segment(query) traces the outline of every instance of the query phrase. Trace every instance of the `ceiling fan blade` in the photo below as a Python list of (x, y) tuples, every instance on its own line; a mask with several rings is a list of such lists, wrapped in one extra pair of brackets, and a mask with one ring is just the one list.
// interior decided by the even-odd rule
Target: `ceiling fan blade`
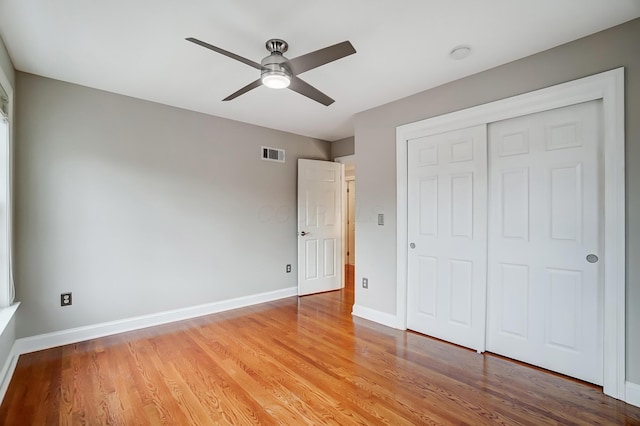
[(253, 61), (233, 53), (217, 47), (197, 39), (190, 37), (185, 39), (186, 40), (199, 45), (206, 48), (246, 64), (257, 69), (262, 70), (262, 65)]
[(320, 103), (326, 106), (328, 106), (334, 102), (334, 100), (317, 89), (307, 83), (301, 79), (295, 76), (292, 76), (290, 84), (288, 88), (311, 99)]
[(288, 61), (290, 68), (294, 75), (296, 75), (350, 55), (356, 53), (355, 49), (349, 41), (345, 41), (310, 53), (299, 56)]
[(262, 83), (261, 79), (258, 79), (247, 85), (230, 95), (223, 99), (223, 101), (229, 101), (234, 99), (241, 95), (262, 85)]

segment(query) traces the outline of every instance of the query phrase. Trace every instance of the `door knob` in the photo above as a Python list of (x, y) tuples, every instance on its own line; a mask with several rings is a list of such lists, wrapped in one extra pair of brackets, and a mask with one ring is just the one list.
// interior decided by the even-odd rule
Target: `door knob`
[(412, 242), (411, 244), (410, 242), (410, 247), (411, 249), (415, 249), (416, 245), (416, 244)]
[(597, 255), (593, 254), (589, 254), (586, 256), (586, 260), (590, 263), (594, 263), (598, 262), (599, 259)]
[(302, 231), (298, 234), (301, 236), (304, 236), (310, 234), (309, 232)]

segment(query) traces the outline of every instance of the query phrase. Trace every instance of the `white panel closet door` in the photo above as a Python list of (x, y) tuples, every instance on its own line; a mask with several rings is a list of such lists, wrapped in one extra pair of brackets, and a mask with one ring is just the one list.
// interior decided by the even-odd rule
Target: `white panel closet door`
[(603, 207), (601, 197), (601, 105), (598, 100), (559, 109), (489, 124), (489, 236), (487, 350), (597, 384), (602, 384), (603, 377), (602, 278), (600, 263), (591, 255), (602, 256), (601, 223)]
[(408, 142), (408, 232), (410, 245), (408, 260), (408, 328), (435, 337), (478, 350), (484, 351), (486, 291), (487, 180), (486, 125), (412, 140)]

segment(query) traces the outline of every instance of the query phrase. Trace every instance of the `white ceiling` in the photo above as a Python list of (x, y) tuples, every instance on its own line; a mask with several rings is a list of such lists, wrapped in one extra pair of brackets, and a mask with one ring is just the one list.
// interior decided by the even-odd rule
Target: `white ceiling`
[[(109, 0), (0, 0), (0, 33), (17, 70), (267, 127), (333, 141), (353, 134), (353, 117), (356, 113), (579, 38), (640, 16), (639, 0), (297, 0)], [(185, 37), (194, 37), (258, 62), (269, 53), (263, 48), (267, 38), (282, 38), (290, 44), (286, 57), (292, 58), (348, 39), (357, 50), (356, 54), (302, 74), (302, 78), (337, 101), (328, 108), (289, 90), (272, 90), (260, 87), (230, 102), (221, 102), (223, 98), (259, 77), (258, 70), (186, 41)], [(452, 47), (468, 43), (474, 50), (466, 60), (454, 61), (448, 55)]]

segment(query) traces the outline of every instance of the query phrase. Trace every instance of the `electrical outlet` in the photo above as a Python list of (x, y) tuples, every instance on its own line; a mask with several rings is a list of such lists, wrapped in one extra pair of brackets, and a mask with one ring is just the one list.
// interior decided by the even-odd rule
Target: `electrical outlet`
[(60, 302), (61, 306), (68, 306), (72, 305), (72, 293), (70, 292), (68, 293), (62, 293), (60, 296)]
[(363, 276), (362, 281), (362, 287), (366, 289), (368, 289), (368, 278), (364, 278)]
[(291, 264), (287, 264), (286, 267), (286, 272), (289, 273), (292, 271), (291, 266)]

